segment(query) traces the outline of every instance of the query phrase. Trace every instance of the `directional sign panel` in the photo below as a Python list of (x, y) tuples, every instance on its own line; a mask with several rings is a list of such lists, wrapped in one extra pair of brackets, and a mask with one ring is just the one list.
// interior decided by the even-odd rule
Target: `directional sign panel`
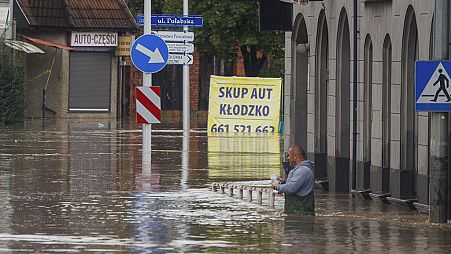
[(171, 43), (167, 43), (168, 47), (170, 53), (193, 53), (194, 51), (194, 44), (190, 43), (173, 43), (169, 42)]
[(170, 27), (202, 27), (203, 25), (203, 17), (200, 15), (191, 15), (187, 16), (183, 15), (152, 15), (151, 18), (151, 25), (153, 26)]
[(144, 26), (144, 15), (142, 14), (137, 14), (135, 18), (135, 20), (139, 27), (140, 26)]
[(194, 41), (194, 33), (189, 31), (152, 31), (152, 33), (160, 37), (164, 40), (168, 42), (172, 41), (173, 42), (190, 42)]
[(160, 71), (167, 63), (169, 56), (168, 48), (166, 42), (159, 37), (155, 35), (149, 34), (145, 34), (136, 39), (132, 46), (131, 51), (131, 59), (136, 68), (145, 73), (154, 73)]
[(451, 79), (449, 74), (451, 74), (451, 61), (416, 61), (416, 78), (415, 87), (416, 111), (443, 112), (451, 111), (451, 89), (450, 85)]
[(189, 54), (169, 54), (169, 57), (168, 64), (183, 65), (189, 65), (193, 63), (193, 56)]

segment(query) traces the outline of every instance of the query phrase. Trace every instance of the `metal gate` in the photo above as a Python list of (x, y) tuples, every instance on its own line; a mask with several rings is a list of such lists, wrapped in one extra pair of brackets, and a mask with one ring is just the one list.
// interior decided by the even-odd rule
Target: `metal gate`
[(70, 52), (70, 72), (69, 101), (69, 112), (110, 112), (111, 85), (111, 70), (112, 54), (109, 52)]

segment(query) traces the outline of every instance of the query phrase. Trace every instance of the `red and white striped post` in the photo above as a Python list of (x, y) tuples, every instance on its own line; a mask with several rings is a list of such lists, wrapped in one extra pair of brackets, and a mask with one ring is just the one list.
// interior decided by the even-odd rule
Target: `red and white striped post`
[(159, 86), (145, 86), (141, 87), (136, 87), (136, 111), (137, 123), (145, 124), (160, 123), (161, 121), (161, 107), (160, 90)]

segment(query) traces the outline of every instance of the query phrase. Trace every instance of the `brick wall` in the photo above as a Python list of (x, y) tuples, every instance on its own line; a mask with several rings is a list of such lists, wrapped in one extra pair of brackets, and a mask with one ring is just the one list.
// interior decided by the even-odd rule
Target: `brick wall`
[(243, 58), (242, 54), (240, 50), (238, 50), (238, 52), (236, 62), (236, 76), (245, 76), (245, 71)]
[(189, 72), (189, 76), (190, 98), (190, 107), (191, 111), (197, 111), (198, 109), (199, 100), (200, 80), (199, 72), (200, 68), (200, 60), (199, 56), (196, 51), (193, 54), (193, 63), (194, 64), (190, 65)]

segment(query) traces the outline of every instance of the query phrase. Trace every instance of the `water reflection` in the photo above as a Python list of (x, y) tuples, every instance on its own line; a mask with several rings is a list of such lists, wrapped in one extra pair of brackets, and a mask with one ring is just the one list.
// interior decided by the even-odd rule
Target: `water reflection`
[(208, 137), (208, 165), (210, 169), (209, 178), (220, 180), (237, 180), (268, 179), (271, 174), (275, 174), (280, 175), (281, 157), (280, 143), (281, 141), (279, 135), (270, 133), (251, 134), (243, 133), (234, 134), (210, 133)]
[(316, 216), (286, 216), (281, 213), (283, 199), (276, 199), (276, 209), (269, 210), (262, 206), (210, 191), (206, 188), (211, 182), (232, 180), (268, 184), (267, 178), (273, 173), (280, 173), (280, 139), (276, 136), (208, 136), (203, 129), (195, 129), (187, 136), (179, 126), (155, 125), (152, 132), (152, 163), (150, 168), (142, 165), (141, 132), (136, 126), (126, 126), (106, 121), (79, 121), (59, 120), (43, 124), (30, 121), (21, 126), (0, 127), (0, 248), (1, 252), (91, 252), (158, 253), (174, 252), (241, 253), (288, 253), (311, 252), (325, 253), (398, 252), (445, 252), (450, 248), (451, 228), (447, 225), (440, 226), (427, 224), (427, 216), (404, 208), (317, 190)]

